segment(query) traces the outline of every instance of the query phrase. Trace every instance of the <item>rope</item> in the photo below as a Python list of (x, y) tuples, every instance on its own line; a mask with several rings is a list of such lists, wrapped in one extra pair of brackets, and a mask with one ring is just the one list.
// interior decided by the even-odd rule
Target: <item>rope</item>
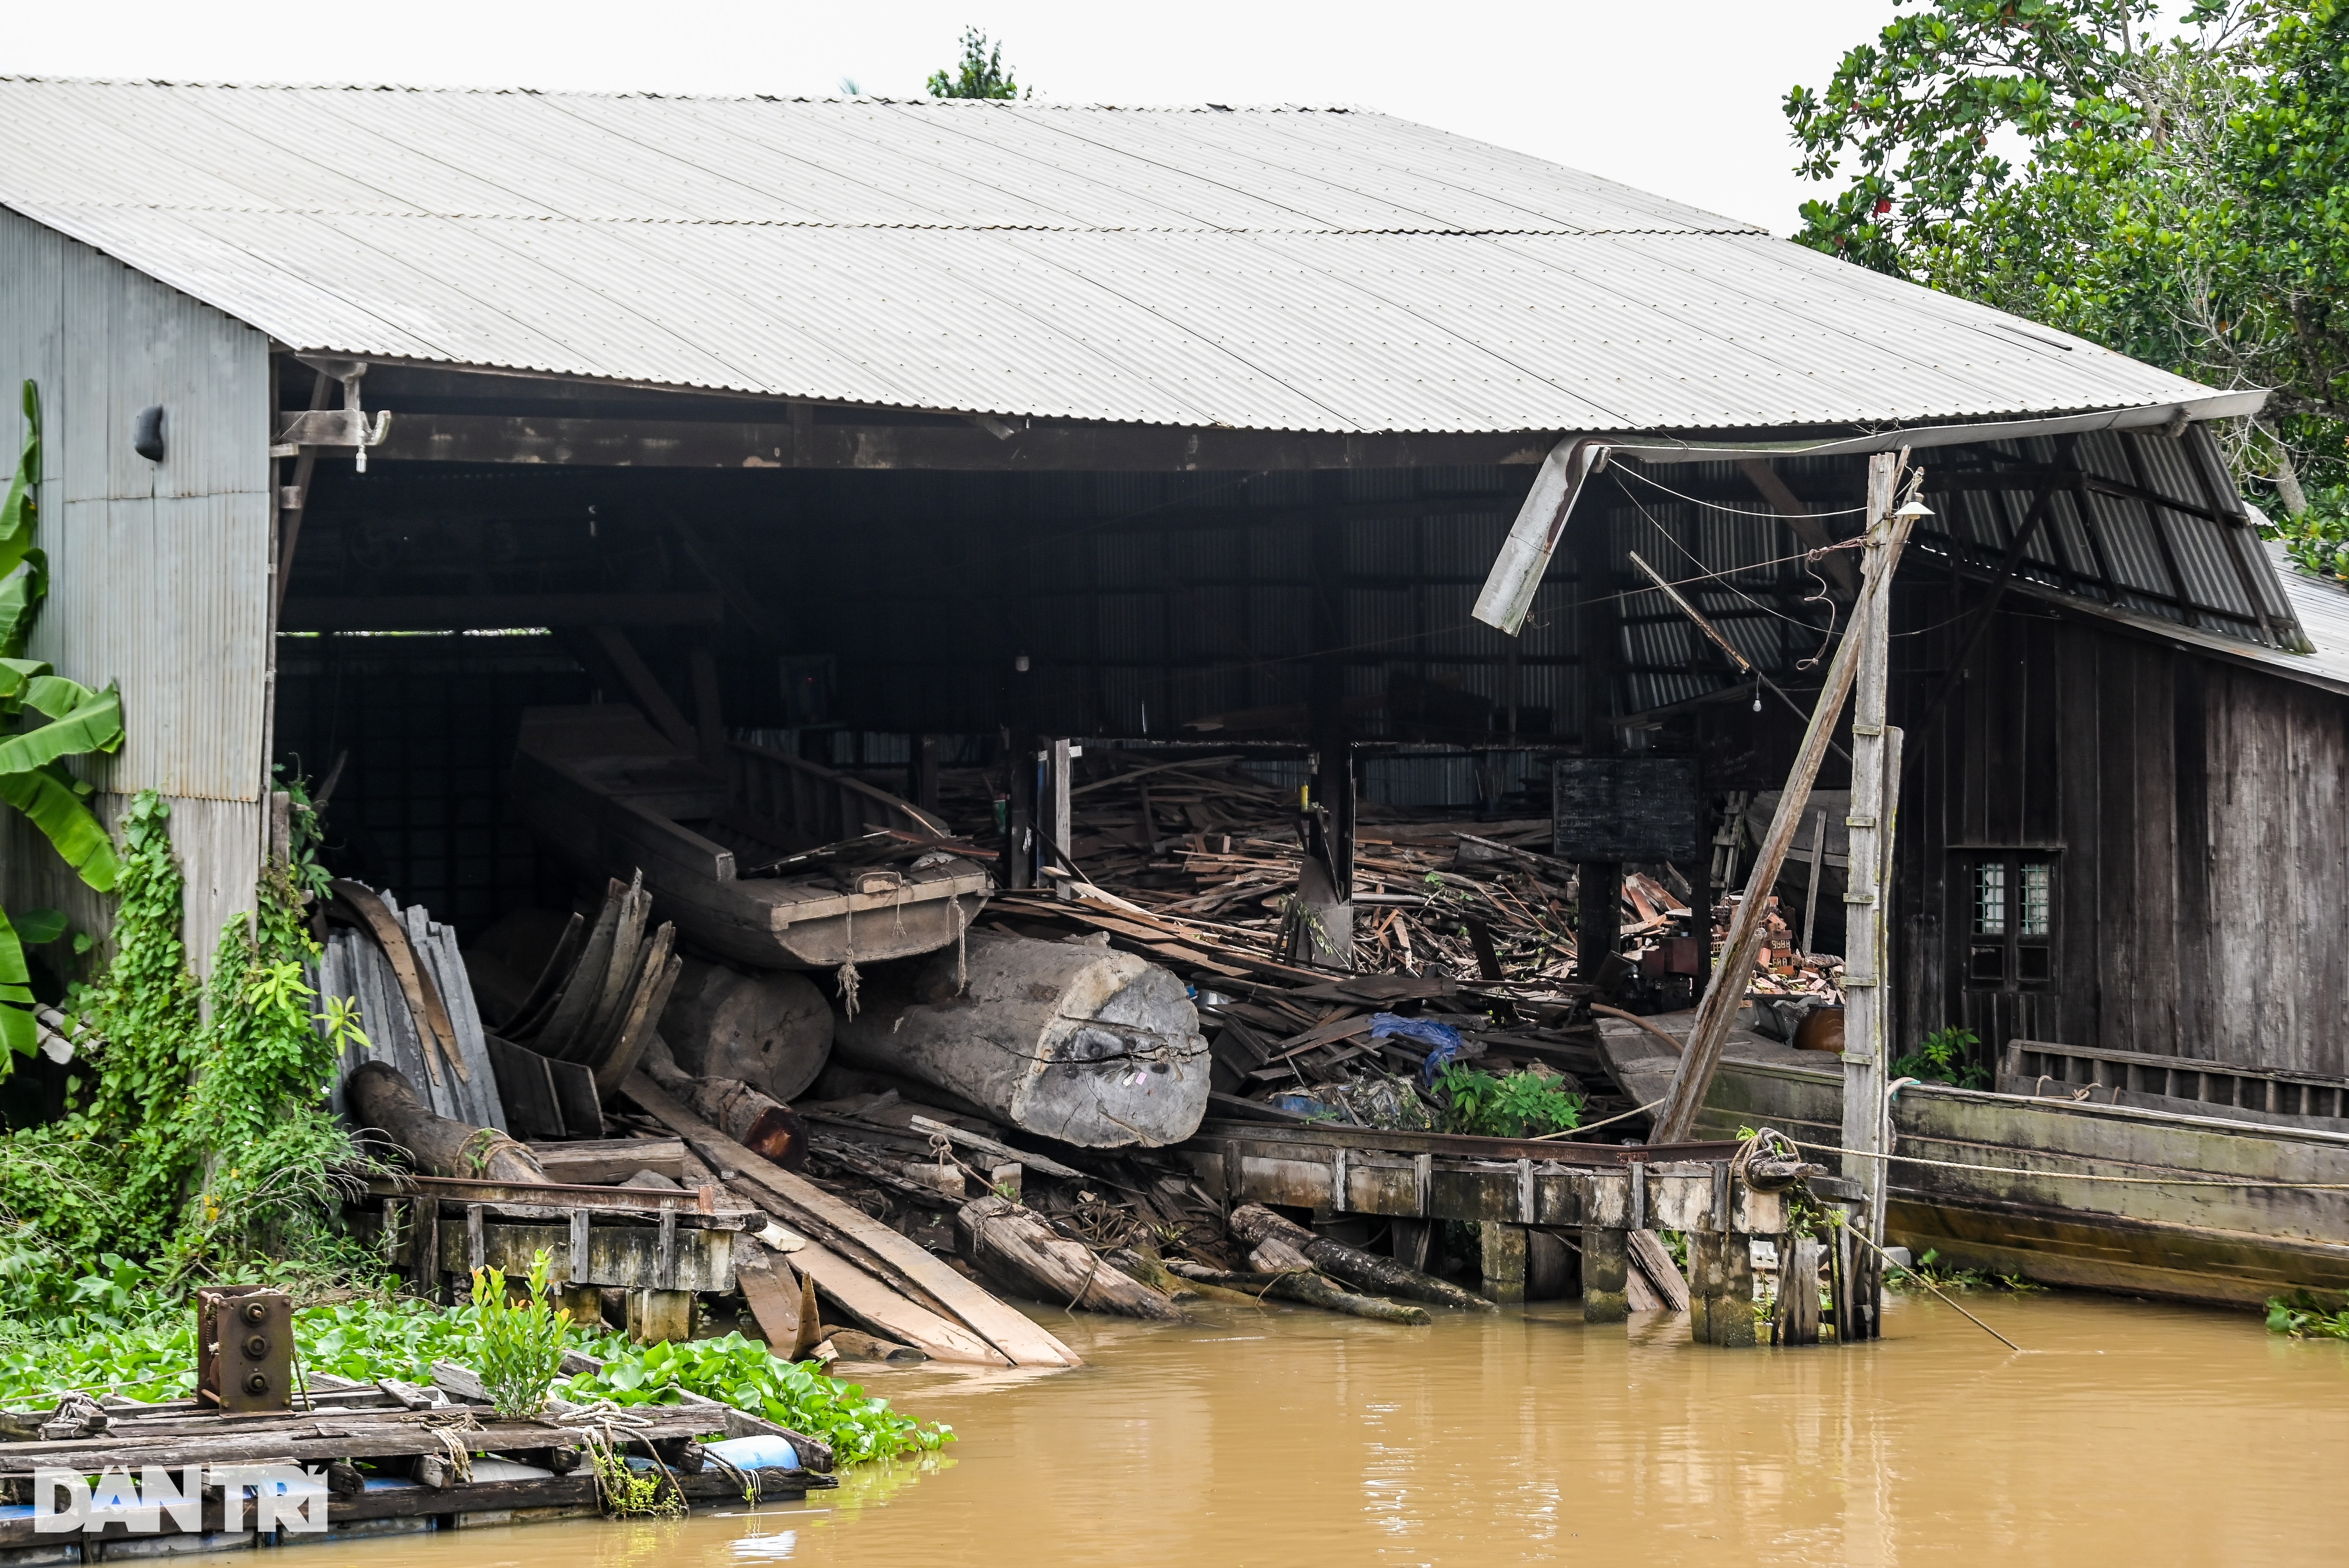
[(1652, 1111), (1665, 1105), (1667, 1100), (1660, 1099), (1600, 1120), (1521, 1141), (1543, 1141), (1570, 1138), (1577, 1133), (1588, 1131)]
[[(535, 1167), (537, 1158), (527, 1146), (493, 1128), (484, 1127), (469, 1133), (458, 1148), (457, 1158), (460, 1167), (470, 1163), (475, 1177), (486, 1177), (491, 1160), (509, 1150), (516, 1150)], [(478, 1139), (482, 1145), (477, 1152), (473, 1146)]]
[(2002, 1166), (1928, 1159), (1913, 1156), (1852, 1150), (1826, 1144), (1794, 1140), (1803, 1149), (1852, 1157), (1901, 1162), (1930, 1167), (2011, 1175), (2026, 1174), (2062, 1180), (2118, 1184), (2249, 1189), (2297, 1191), (2349, 1191), (2349, 1182), (2307, 1183), (2253, 1179), (2142, 1177), (2041, 1171), (2023, 1166)]
[(959, 907), (959, 894), (950, 896), (950, 904), (956, 922), (956, 995), (960, 996), (968, 991), (967, 939), (968, 923)]
[(1913, 1268), (1902, 1268), (1871, 1240), (1851, 1226), (1838, 1212), (1833, 1221), (1848, 1235), (1869, 1248), (1882, 1261), (1924, 1286), (1939, 1298), (2013, 1350), (2021, 1353), (2023, 1348), (1962, 1306)]
[(836, 973), (836, 980), (840, 995), (843, 1000), (846, 1016), (853, 1020), (858, 1012), (858, 992), (861, 978), (854, 958), (854, 909), (852, 901), (845, 915), (844, 936), (844, 957)]

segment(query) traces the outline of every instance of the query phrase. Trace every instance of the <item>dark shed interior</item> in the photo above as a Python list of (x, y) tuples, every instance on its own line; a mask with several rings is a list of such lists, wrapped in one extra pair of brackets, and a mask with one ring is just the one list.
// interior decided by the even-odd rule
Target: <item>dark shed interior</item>
[[(978, 803), (1037, 738), (1238, 751), (1268, 779), (1298, 784), (1342, 751), (1361, 799), (1454, 817), (1547, 817), (1556, 757), (1616, 751), (1697, 758), (1715, 862), (1681, 869), (1701, 887), (1723, 868), (1735, 819), (1765, 813), (1800, 738), (1801, 718), (1753, 679), (1756, 668), (1806, 712), (1850, 602), (1850, 554), (1812, 550), (1857, 531), (1865, 456), (1613, 464), (1583, 497), (1522, 636), (1505, 637), (1469, 613), (1534, 473), (1529, 462), (1340, 466), (1296, 451), (1264, 467), (1028, 469), (389, 460), (319, 465), (294, 554), (279, 636), (274, 752), (289, 772), (337, 777), (329, 827), (338, 865), (476, 934), (511, 909), (568, 897), (567, 872), (532, 839), (506, 789), (522, 709), (630, 696), (634, 659), (684, 722), (747, 736), (916, 796), (924, 750)], [(2304, 951), (2349, 888), (2342, 820), (2343, 700), (2257, 664), (2296, 634), (2199, 428), (2049, 436), (1920, 450), (1933, 518), (1921, 525), (1895, 593), (1892, 721), (1909, 729), (1896, 888), (1899, 1040), (1939, 1027), (2343, 1073), (2349, 976), (2336, 953)], [(384, 368), (368, 377), (369, 407), (548, 419), (775, 420), (776, 406)], [(1671, 580), (1751, 666), (1741, 670), (1645, 573)], [(1842, 913), (1829, 885), (1816, 947), (1837, 951)], [(909, 432), (968, 424), (904, 417)], [(1818, 788), (1848, 787), (1832, 758)]]

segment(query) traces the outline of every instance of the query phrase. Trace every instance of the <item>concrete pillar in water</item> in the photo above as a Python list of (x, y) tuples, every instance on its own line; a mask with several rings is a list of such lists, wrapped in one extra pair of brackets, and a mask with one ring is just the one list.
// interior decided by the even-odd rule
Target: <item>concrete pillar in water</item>
[(602, 1331), (601, 1290), (594, 1284), (566, 1284), (557, 1288), (556, 1306), (569, 1315), (574, 1326), (582, 1333), (593, 1334)]
[(689, 1291), (631, 1290), (627, 1298), (627, 1334), (638, 1343), (682, 1342), (692, 1337), (694, 1295)]
[(1756, 1343), (1750, 1236), (1738, 1233), (1692, 1232), (1688, 1234), (1692, 1338), (1696, 1342), (1728, 1346), (1751, 1346)]
[(1480, 1222), (1483, 1293), (1489, 1300), (1501, 1303), (1522, 1303), (1526, 1298), (1527, 1240), (1525, 1228), (1489, 1221)]
[(1581, 1275), (1585, 1321), (1592, 1323), (1620, 1323), (1628, 1320), (1628, 1274), (1630, 1266), (1628, 1232), (1586, 1225), (1582, 1230)]

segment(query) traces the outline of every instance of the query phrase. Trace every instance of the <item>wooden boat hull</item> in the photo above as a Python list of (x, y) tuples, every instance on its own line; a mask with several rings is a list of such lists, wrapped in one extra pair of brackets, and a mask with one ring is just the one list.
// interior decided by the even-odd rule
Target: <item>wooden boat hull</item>
[(978, 914), (992, 884), (984, 870), (957, 857), (905, 872), (901, 885), (882, 892), (852, 892), (816, 878), (742, 877), (737, 845), (780, 852), (861, 833), (869, 827), (936, 826), (886, 793), (762, 748), (733, 744), (723, 772), (684, 755), (653, 732), (632, 708), (600, 707), (526, 710), (513, 778), (526, 814), (538, 837), (589, 873), (627, 879), (640, 870), (660, 919), (672, 921), (697, 950), (750, 968), (823, 970), (917, 955), (951, 945)]
[[(2234, 1177), (2285, 1183), (2349, 1185), (2349, 1135), (2308, 1127), (2268, 1126), (2149, 1109), (1913, 1085), (1893, 1101), (1894, 1153), (1949, 1165), (1892, 1163), (1887, 1217), (1888, 1239), (1920, 1252), (1932, 1248), (1951, 1265), (2018, 1275), (2041, 1283), (2215, 1305), (2257, 1305), (2277, 1295), (2306, 1290), (2323, 1300), (2349, 1299), (2349, 1192), (2186, 1185)], [(1814, 1066), (1767, 1042), (1750, 1041), (1723, 1062), (1697, 1124), (1697, 1137), (1735, 1137), (1740, 1129), (1769, 1125), (1806, 1144), (1827, 1148), (1840, 1143), (1842, 1071), (1830, 1056)], [(1669, 1078), (1670, 1060), (1661, 1047), (1622, 1041), (1610, 1022), (1605, 1032), (1606, 1052), (1628, 1088)], [(2170, 1178), (2175, 1184), (2098, 1181), (2088, 1177)]]

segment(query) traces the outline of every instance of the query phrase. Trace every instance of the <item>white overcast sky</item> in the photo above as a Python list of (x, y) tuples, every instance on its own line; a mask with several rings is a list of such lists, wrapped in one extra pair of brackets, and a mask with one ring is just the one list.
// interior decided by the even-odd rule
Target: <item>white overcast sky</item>
[(83, 4), (12, 5), (0, 32), (0, 73), (239, 81), (371, 82), (687, 92), (831, 94), (849, 77), (868, 93), (916, 97), (929, 70), (950, 62), (966, 23), (1000, 37), (1019, 79), (1056, 100), (1130, 103), (1338, 102), (1366, 105), (1615, 178), (1785, 233), (1811, 187), (1795, 178), (1780, 102), (1792, 83), (1823, 84), (1844, 48), (1867, 38), (1894, 14), (1890, 0), (1552, 0), (1546, 4), (1363, 0), (1344, 4), (1221, 0), (1132, 6), (1053, 0), (903, 0), (886, 5), (725, 0), (520, 5), (493, 0), (287, 5), (282, 0), (83, 0)]

